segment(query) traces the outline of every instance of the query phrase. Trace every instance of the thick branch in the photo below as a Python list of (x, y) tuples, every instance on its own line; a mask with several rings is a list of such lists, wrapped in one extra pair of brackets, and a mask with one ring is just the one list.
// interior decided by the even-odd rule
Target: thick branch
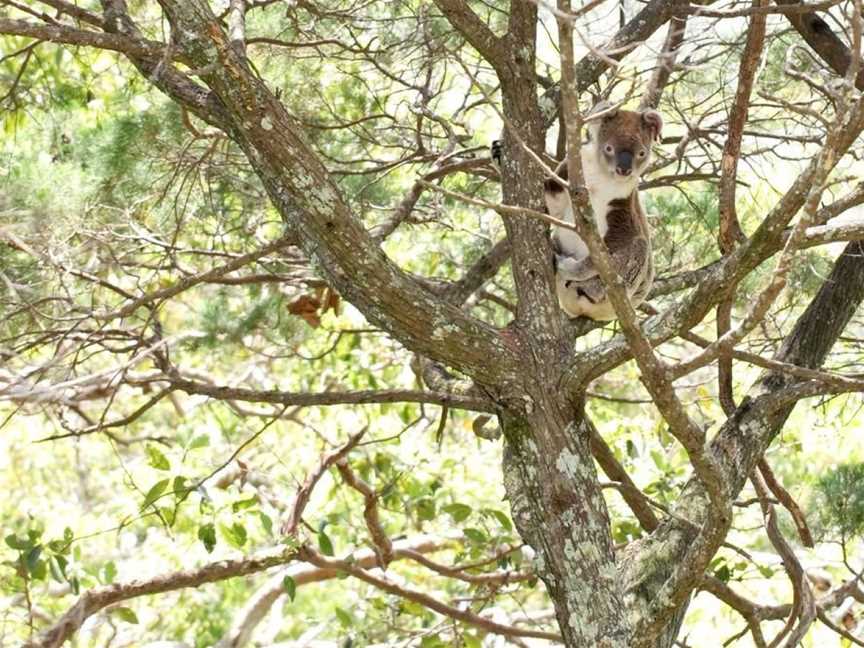
[(258, 390), (210, 384), (175, 376), (166, 379), (172, 388), (192, 394), (205, 395), (216, 399), (275, 404), (290, 406), (315, 406), (349, 404), (366, 404), (408, 402), (427, 403), (487, 412), (493, 411), (492, 403), (478, 396), (467, 396), (458, 394), (413, 390), (365, 390), (350, 392), (324, 392), (320, 393), (284, 392), (277, 390)]
[[(641, 609), (642, 631), (636, 635), (649, 637), (657, 630), (652, 628), (657, 618), (668, 618), (669, 605), (680, 606), (701, 578), (704, 565), (688, 562), (694, 536), (694, 524), (699, 525), (713, 512), (705, 493), (696, 481), (691, 481), (684, 490), (672, 517), (666, 518), (652, 535), (629, 546), (621, 568), (632, 595), (631, 602)], [(864, 244), (850, 243), (838, 259), (832, 272), (784, 342), (776, 357), (780, 361), (812, 369), (818, 368), (864, 298)], [(731, 495), (736, 497), (770, 442), (781, 430), (792, 408), (790, 404), (778, 409), (771, 402), (773, 396), (798, 383), (798, 379), (783, 373), (768, 372), (762, 376), (710, 444), (709, 449), (720, 466)]]
[(323, 165), (303, 139), (300, 127), (234, 48), (207, 4), (201, 0), (186, 2), (163, 0), (162, 4), (193, 63), (208, 71), (204, 78), (225, 106), (231, 121), (230, 133), (243, 149), (275, 205), (298, 238), (306, 254), (320, 268), (327, 280), (371, 321), (393, 333), (406, 347), (461, 369), (476, 378), (490, 383), (516, 371), (515, 358), (494, 329), (438, 298), (398, 268), (385, 254), (351, 213)]
[(79, 46), (84, 46), (119, 52), (128, 56), (143, 57), (159, 57), (163, 55), (167, 47), (165, 43), (142, 39), (137, 39), (122, 35), (75, 28), (58, 23), (49, 24), (45, 23), (41, 24), (29, 21), (0, 18), (0, 33), (4, 34), (36, 38), (43, 41)]
[[(786, 17), (789, 22), (820, 58), (827, 63), (830, 68), (840, 76), (845, 76), (852, 59), (851, 53), (848, 47), (842, 39), (836, 35), (827, 22), (815, 12), (802, 13), (794, 12), (787, 12)], [(860, 90), (864, 90), (864, 71), (860, 71), (856, 77), (855, 86)], [(775, 0), (776, 4), (783, 6), (796, 6), (801, 4), (800, 0)]]
[(503, 40), (494, 34), (489, 28), (473, 11), (464, 0), (435, 0), (435, 4), (451, 24), (499, 73), (506, 70), (506, 51)]

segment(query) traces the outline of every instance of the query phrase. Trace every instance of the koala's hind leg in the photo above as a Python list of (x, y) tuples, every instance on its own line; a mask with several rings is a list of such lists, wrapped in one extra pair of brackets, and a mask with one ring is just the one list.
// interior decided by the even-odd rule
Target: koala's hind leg
[(598, 276), (583, 282), (563, 280), (559, 275), (556, 281), (556, 291), (559, 303), (562, 309), (571, 317), (585, 316), (595, 320), (604, 321), (615, 319), (615, 313), (607, 297), (606, 291)]

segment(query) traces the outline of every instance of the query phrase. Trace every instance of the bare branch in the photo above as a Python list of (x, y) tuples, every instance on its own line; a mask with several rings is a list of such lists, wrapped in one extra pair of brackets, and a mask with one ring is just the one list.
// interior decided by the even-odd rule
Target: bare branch
[(442, 615), (480, 628), (484, 631), (509, 637), (530, 637), (556, 641), (561, 641), (560, 635), (554, 633), (502, 625), (478, 615), (470, 611), (448, 605), (427, 594), (399, 585), (394, 582), (357, 566), (349, 561), (327, 558), (305, 544), (299, 552), (303, 559), (318, 567), (336, 569), (389, 593), (415, 602)]
[(173, 591), (260, 572), (275, 566), (284, 565), (296, 559), (297, 555), (293, 550), (282, 547), (263, 553), (259, 556), (239, 559), (220, 560), (196, 569), (175, 572), (144, 580), (137, 580), (100, 587), (85, 592), (71, 608), (52, 626), (34, 639), (23, 644), (23, 648), (58, 648), (74, 634), (89, 617), (111, 605), (137, 597)]
[(282, 526), (282, 535), (291, 536), (296, 535), (304, 511), (315, 485), (331, 466), (335, 465), (347, 455), (360, 441), (367, 431), (365, 427), (364, 429), (350, 436), (347, 442), (335, 450), (323, 456), (318, 466), (307, 478), (296, 494), (292, 504), (289, 508), (289, 514)]
[[(333, 568), (323, 568), (302, 563), (298, 563), (278, 572), (257, 589), (235, 616), (231, 627), (215, 646), (219, 648), (239, 648), (249, 643), (253, 635), (255, 629), (278, 599), (286, 594), (284, 583), (286, 577), (291, 578), (297, 587), (312, 583), (321, 582), (338, 578), (341, 572)], [(418, 536), (394, 541), (394, 560), (411, 559), (424, 554), (438, 551), (449, 546), (452, 540), (430, 536)], [(348, 560), (362, 569), (368, 569), (376, 566), (378, 558), (376, 553), (369, 549), (363, 549), (353, 552)]]
[(394, 557), (394, 548), (381, 523), (378, 504), (378, 495), (367, 482), (357, 476), (351, 468), (344, 456), (335, 462), (335, 466), (346, 483), (364, 498), (364, 517), (378, 562), (378, 566), (385, 570)]
[(206, 395), (219, 400), (227, 400), (276, 404), (290, 406), (314, 406), (348, 404), (367, 404), (409, 402), (429, 403), (479, 411), (492, 411), (490, 403), (478, 395), (470, 396), (454, 394), (413, 390), (368, 390), (349, 392), (294, 393), (275, 390), (261, 391), (242, 388), (208, 384), (203, 382), (190, 380), (178, 375), (164, 378), (172, 388), (192, 394)]

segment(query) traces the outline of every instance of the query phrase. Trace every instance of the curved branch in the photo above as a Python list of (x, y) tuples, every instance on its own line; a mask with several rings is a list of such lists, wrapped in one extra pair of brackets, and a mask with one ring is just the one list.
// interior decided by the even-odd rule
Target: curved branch
[(207, 3), (200, 0), (188, 2), (160, 0), (184, 49), (205, 74), (204, 78), (225, 107), (230, 122), (229, 133), (242, 148), (271, 199), (311, 260), (318, 266), (330, 283), (371, 321), (390, 332), (407, 347), (458, 368), (481, 381), (490, 383), (515, 374), (518, 366), (514, 355), (494, 328), (463, 313), (459, 308), (440, 299), (394, 264), (350, 212), (327, 171), (301, 135), (302, 131), (278, 100), (238, 54)]
[[(278, 599), (286, 593), (283, 583), (286, 577), (290, 577), (298, 587), (304, 585), (334, 579), (340, 577), (340, 571), (333, 568), (312, 566), (307, 564), (297, 564), (280, 571), (266, 581), (250, 598), (237, 614), (231, 627), (217, 644), (215, 648), (238, 648), (247, 644), (251, 639), (255, 629)], [(429, 536), (421, 536), (407, 539), (399, 540), (394, 543), (394, 560), (415, 559), (415, 556), (438, 551), (448, 546), (453, 541)], [(354, 552), (350, 557), (351, 563), (365, 569), (375, 567), (377, 559), (376, 553), (368, 548)]]
[(92, 589), (81, 595), (76, 603), (51, 627), (36, 638), (25, 643), (22, 648), (58, 648), (76, 632), (89, 617), (111, 605), (137, 597), (177, 590), (256, 573), (278, 565), (283, 565), (296, 559), (296, 553), (283, 547), (256, 557), (212, 562), (198, 569), (175, 572), (144, 580), (136, 580)]
[(346, 560), (327, 558), (305, 544), (299, 551), (304, 560), (319, 567), (336, 569), (389, 593), (415, 602), (442, 615), (477, 627), (487, 632), (512, 637), (529, 637), (558, 641), (562, 638), (556, 633), (518, 628), (501, 624), (466, 610), (448, 605), (427, 594), (404, 587), (390, 580), (372, 573)]
[[(696, 535), (695, 525), (701, 524), (714, 514), (702, 486), (694, 479), (685, 487), (673, 515), (666, 518), (654, 533), (628, 547), (622, 566), (623, 577), (634, 593), (631, 603), (638, 607), (643, 621), (636, 629), (636, 636), (652, 637), (679, 606), (683, 605), (693, 585), (701, 579), (704, 566), (689, 560)], [(721, 468), (731, 496), (736, 497), (769, 444), (780, 431), (794, 406), (795, 400), (787, 401), (783, 393), (800, 384), (800, 379), (781, 372), (765, 372), (708, 446)], [(855, 242), (849, 244), (838, 259), (830, 275), (784, 342), (774, 359), (811, 369), (818, 368), (864, 299), (864, 244)], [(800, 398), (810, 393), (808, 389), (792, 390)]]
[(92, 47), (99, 49), (114, 51), (130, 56), (139, 57), (159, 57), (163, 55), (167, 47), (165, 43), (143, 39), (135, 39), (118, 34), (114, 34), (70, 27), (59, 23), (47, 24), (21, 20), (0, 18), (0, 33), (10, 35), (29, 37), (54, 43)]

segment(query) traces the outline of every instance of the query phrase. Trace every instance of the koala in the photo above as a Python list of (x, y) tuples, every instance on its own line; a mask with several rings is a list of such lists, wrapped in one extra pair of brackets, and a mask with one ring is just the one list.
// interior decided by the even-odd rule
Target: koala
[[(615, 266), (627, 285), (627, 293), (635, 307), (644, 300), (653, 282), (654, 272), (649, 227), (640, 203), (638, 185), (640, 177), (650, 162), (652, 145), (659, 140), (663, 122), (661, 115), (652, 109), (640, 112), (616, 109), (588, 123), (589, 138), (580, 151), (586, 187), (599, 232), (603, 238)], [(594, 320), (607, 321), (615, 319), (615, 313), (584, 242), (575, 231), (553, 225), (552, 238), (555, 251), (556, 290), (560, 306), (571, 317), (586, 316)], [(575, 223), (570, 197), (565, 188), (554, 179), (548, 179), (544, 187), (544, 197), (549, 214), (560, 220)], [(589, 116), (608, 110), (610, 105), (602, 102), (593, 108)], [(566, 159), (558, 167), (556, 174), (567, 181)]]

